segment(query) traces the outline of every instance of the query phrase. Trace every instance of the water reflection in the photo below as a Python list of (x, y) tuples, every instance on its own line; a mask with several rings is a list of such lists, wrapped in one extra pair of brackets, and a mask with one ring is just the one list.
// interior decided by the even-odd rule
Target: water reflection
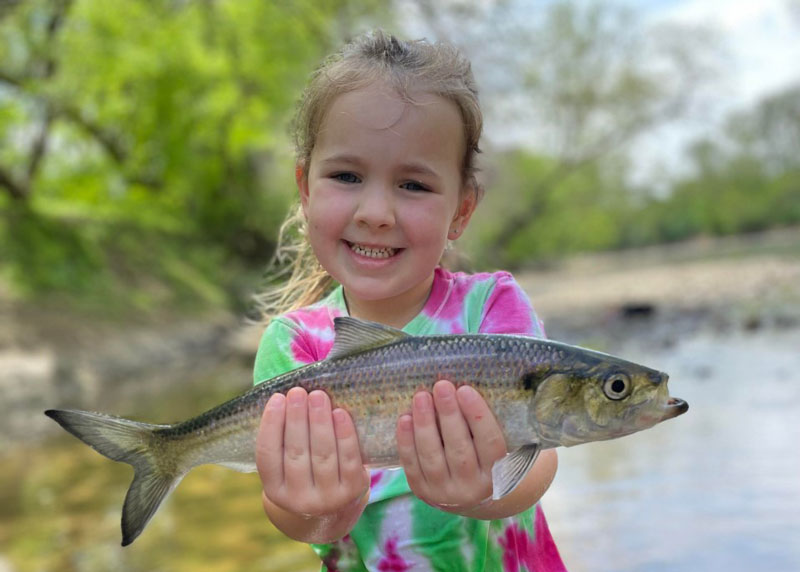
[[(800, 453), (800, 330), (724, 337), (695, 336), (663, 352), (633, 345), (613, 351), (671, 373), (671, 391), (691, 403), (689, 413), (645, 432), (614, 441), (560, 450), (560, 471), (544, 502), (551, 529), (572, 572), (621, 571), (800, 570)], [(317, 571), (318, 561), (307, 546), (289, 541), (269, 525), (260, 508), (258, 478), (217, 467), (202, 467), (189, 474), (133, 546), (121, 548), (119, 523), (122, 500), (132, 475), (129, 467), (106, 460), (66, 434), (40, 446), (5, 456), (0, 464), (0, 570), (93, 572), (98, 571)], [(190, 380), (191, 395), (184, 385), (138, 403), (126, 402), (112, 412), (158, 422), (186, 418), (241, 390), (250, 374), (247, 368), (228, 366), (207, 379)]]
[(800, 498), (800, 456), (797, 445), (800, 434), (800, 331), (786, 331), (754, 335), (735, 335), (724, 338), (697, 336), (661, 353), (634, 347), (624, 349), (625, 356), (670, 372), (672, 392), (690, 402), (689, 414), (644, 432), (620, 440), (561, 450), (559, 474), (544, 503), (553, 532), (570, 569), (576, 572), (602, 570), (637, 571), (757, 570), (792, 571), (800, 570)]
[[(0, 466), (0, 570), (78, 572), (225, 571), (262, 571), (291, 572), (319, 570), (318, 559), (307, 546), (287, 539), (269, 524), (261, 509), (258, 476), (245, 475), (215, 466), (201, 467), (192, 471), (162, 506), (141, 537), (132, 546), (121, 548), (120, 518), (122, 502), (132, 476), (132, 469), (126, 465), (110, 462), (67, 434), (34, 448), (16, 451), (4, 457)], [(185, 387), (168, 389), (137, 404), (128, 403), (113, 412), (156, 422), (185, 418), (217, 403), (243, 389), (224, 382), (226, 378), (246, 383), (250, 373), (238, 367), (226, 367), (207, 379), (192, 380), (189, 393)]]

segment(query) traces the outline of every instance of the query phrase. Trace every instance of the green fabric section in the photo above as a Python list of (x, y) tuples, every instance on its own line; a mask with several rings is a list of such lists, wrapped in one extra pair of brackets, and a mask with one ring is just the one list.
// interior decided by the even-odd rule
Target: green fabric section
[(388, 484), (381, 488), (381, 497), (387, 498), (410, 492), (410, 488), (407, 481), (404, 471), (392, 471), (392, 477)]
[(490, 522), (473, 519), (464, 519), (464, 527), (466, 535), (470, 542), (472, 550), (471, 559), (471, 566), (468, 570), (483, 571), (501, 570), (501, 568), (487, 567), (488, 557), (490, 550), (490, 538), (489, 529), (492, 527)]
[(280, 318), (272, 320), (262, 335), (254, 366), (254, 384), (258, 384), (304, 365), (296, 361), (292, 357), (291, 345), (295, 332), (293, 324)]
[(367, 558), (379, 548), (378, 544), (381, 539), (380, 535), (385, 517), (385, 512), (387, 505), (390, 500), (386, 502), (382, 502), (370, 503), (366, 508), (350, 534), (360, 551), (362, 558)]
[(406, 325), (403, 329), (406, 333), (413, 335), (430, 335), (436, 333), (436, 321), (422, 314), (419, 314)]
[(478, 284), (471, 290), (467, 294), (464, 299), (465, 319), (468, 333), (475, 333), (479, 332), (483, 317), (484, 307), (494, 287), (494, 282), (487, 281)]
[[(381, 540), (380, 536), (387, 506), (387, 502), (371, 498), (362, 516), (350, 533), (365, 556), (371, 554), (379, 548), (378, 544)], [(390, 478), (389, 482), (379, 487), (377, 498), (389, 501), (399, 495), (408, 494), (410, 490), (404, 472), (400, 471), (391, 471), (391, 473), (384, 473), (385, 478)]]
[(439, 572), (466, 572), (472, 569), (468, 565), (464, 555), (464, 543), (472, 543), (474, 538), (467, 534), (465, 523), (470, 520), (460, 516), (438, 510), (422, 502), (414, 502), (412, 510), (413, 537), (418, 552), (428, 558), (432, 570)]
[(488, 571), (503, 570), (503, 565), (502, 561), (503, 553), (503, 549), (497, 540), (503, 536), (508, 523), (500, 520), (490, 522), (490, 529), (487, 535), (486, 542), (486, 557), (484, 570)]
[(343, 541), (333, 544), (312, 544), (311, 547), (318, 555), (322, 561), (321, 572), (369, 572), (361, 559), (359, 550), (355, 543), (351, 540), (347, 542)]

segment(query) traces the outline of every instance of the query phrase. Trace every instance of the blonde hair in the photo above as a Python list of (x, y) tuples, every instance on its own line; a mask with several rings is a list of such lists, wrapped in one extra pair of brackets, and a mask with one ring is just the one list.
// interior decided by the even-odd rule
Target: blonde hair
[[(442, 97), (454, 103), (460, 111), (463, 123), (465, 148), (461, 169), (463, 188), (474, 194), (478, 201), (484, 192), (475, 177), (483, 119), (470, 62), (458, 49), (447, 43), (430, 43), (424, 40), (404, 41), (378, 30), (359, 37), (325, 60), (313, 74), (301, 98), (292, 124), (298, 168), (306, 172), (316, 143), (316, 138), (330, 106), (336, 97), (381, 81), (386, 83), (408, 102), (414, 104), (410, 91), (420, 91)], [(333, 279), (319, 264), (307, 239), (306, 222), (299, 204), (290, 211), (280, 230), (275, 255), (267, 271), (268, 279), (275, 284), (257, 298), (263, 320), (267, 323), (272, 317), (319, 301), (333, 285)]]

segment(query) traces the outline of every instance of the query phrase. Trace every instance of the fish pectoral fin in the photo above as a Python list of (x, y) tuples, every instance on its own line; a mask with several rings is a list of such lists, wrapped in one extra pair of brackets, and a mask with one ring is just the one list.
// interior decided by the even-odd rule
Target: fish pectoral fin
[(328, 355), (327, 359), (334, 359), (355, 354), (401, 340), (410, 336), (403, 331), (380, 324), (349, 317), (336, 317), (334, 321), (335, 335), (333, 347)]
[(539, 443), (534, 443), (521, 446), (493, 464), (492, 471), (493, 490), (492, 499), (495, 500), (501, 499), (513, 491), (526, 475), (534, 463), (541, 449)]

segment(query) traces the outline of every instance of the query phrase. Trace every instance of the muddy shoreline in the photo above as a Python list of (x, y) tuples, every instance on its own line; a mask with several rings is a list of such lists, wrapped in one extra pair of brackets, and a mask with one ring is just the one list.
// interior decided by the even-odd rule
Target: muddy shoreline
[(724, 335), (739, 331), (757, 331), (761, 329), (787, 329), (800, 327), (800, 258), (775, 255), (672, 261), (645, 261), (629, 255), (612, 261), (585, 260), (555, 271), (532, 272), (519, 275), (518, 280), (529, 294), (537, 311), (544, 321), (549, 337), (577, 344), (594, 346), (609, 351), (616, 349), (622, 344), (635, 343), (669, 347), (681, 337), (701, 333)]

